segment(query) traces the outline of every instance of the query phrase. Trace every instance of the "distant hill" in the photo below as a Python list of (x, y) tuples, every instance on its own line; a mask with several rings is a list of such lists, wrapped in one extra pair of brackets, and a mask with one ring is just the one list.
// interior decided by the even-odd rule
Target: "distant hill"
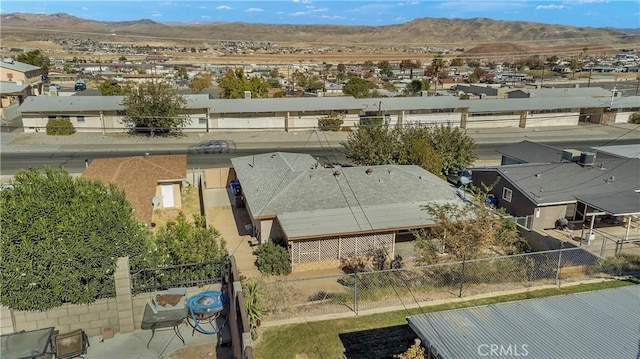
[(48, 15), (21, 13), (2, 14), (0, 21), (3, 39), (32, 41), (48, 39), (54, 37), (76, 37), (102, 41), (136, 41), (151, 40), (155, 42), (180, 43), (201, 43), (214, 40), (259, 41), (284, 43), (355, 46), (375, 45), (392, 46), (437, 46), (442, 47), (478, 45), (484, 43), (517, 43), (538, 46), (553, 46), (586, 44), (614, 47), (640, 45), (640, 35), (631, 33), (627, 30), (568, 26), (526, 22), (500, 21), (484, 18), (464, 19), (423, 18), (396, 25), (378, 26), (296, 25), (283, 25), (248, 23), (197, 23), (163, 24), (146, 19), (135, 21), (109, 22), (88, 20), (65, 14)]

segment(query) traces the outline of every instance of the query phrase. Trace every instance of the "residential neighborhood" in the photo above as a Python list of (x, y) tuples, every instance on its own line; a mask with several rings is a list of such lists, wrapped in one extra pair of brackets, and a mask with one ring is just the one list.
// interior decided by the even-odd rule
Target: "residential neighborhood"
[[(616, 42), (608, 48), (574, 44), (571, 51), (523, 51), (529, 40), (513, 40), (521, 53), (480, 52), (461, 43), (337, 43), (246, 40), (212, 38), (179, 46), (158, 34), (144, 45), (130, 39), (159, 24), (151, 20), (119, 21), (104, 35), (68, 14), (1, 14), (13, 32), (16, 19), (46, 23), (51, 17), (74, 24), (88, 36), (73, 36), (51, 29), (40, 48), (15, 43), (0, 47), (1, 147), (0, 182), (0, 357), (5, 358), (367, 358), (417, 359), (507, 357), (558, 358), (636, 357), (640, 288), (640, 48)], [(308, 2), (293, 1), (293, 6), (306, 5), (304, 15), (327, 12)], [(325, 25), (298, 25), (298, 31), (338, 31)], [(367, 32), (369, 25), (351, 28), (356, 35)], [(243, 12), (257, 16), (265, 10), (252, 7)], [(638, 35), (615, 33), (615, 42)], [(216, 12), (231, 11), (231, 6), (219, 5)], [(384, 25), (379, 31), (393, 31), (395, 25)]]

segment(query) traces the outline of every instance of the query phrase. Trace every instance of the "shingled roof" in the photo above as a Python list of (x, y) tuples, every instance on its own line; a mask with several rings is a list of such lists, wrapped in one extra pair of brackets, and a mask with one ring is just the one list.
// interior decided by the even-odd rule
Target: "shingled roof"
[(144, 222), (151, 223), (153, 209), (152, 200), (156, 192), (156, 187), (159, 182), (176, 182), (186, 180), (186, 155), (156, 155), (152, 156), (144, 156), (98, 159), (93, 160), (83, 174), (82, 178), (98, 180), (106, 184), (111, 182), (124, 191), (134, 210), (135, 217)]

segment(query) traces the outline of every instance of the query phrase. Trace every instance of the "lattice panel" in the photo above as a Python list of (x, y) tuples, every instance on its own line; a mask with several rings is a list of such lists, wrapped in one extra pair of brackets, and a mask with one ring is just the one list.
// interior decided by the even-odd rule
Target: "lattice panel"
[(355, 255), (356, 241), (356, 237), (347, 237), (343, 238), (340, 238), (340, 258), (345, 258), (354, 257)]
[(320, 240), (320, 260), (329, 260), (338, 259), (338, 253), (340, 244), (340, 240), (337, 238), (332, 239), (328, 239)]
[(315, 241), (299, 241), (299, 263), (318, 261), (319, 256), (318, 255), (319, 245), (319, 241), (313, 240)]
[(386, 234), (380, 234), (376, 235), (376, 243), (377, 247), (384, 247), (386, 252), (390, 255), (394, 254), (393, 253), (394, 243), (395, 237), (393, 233), (388, 233)]
[(375, 236), (373, 235), (369, 235), (365, 236), (361, 236), (356, 239), (357, 241), (357, 251), (356, 255), (359, 256), (365, 256), (371, 254), (372, 251), (376, 248), (375, 243)]

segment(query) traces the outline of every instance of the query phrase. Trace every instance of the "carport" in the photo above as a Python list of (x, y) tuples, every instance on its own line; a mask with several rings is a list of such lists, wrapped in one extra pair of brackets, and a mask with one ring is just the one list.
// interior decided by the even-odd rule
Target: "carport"
[(593, 211), (585, 213), (585, 218), (590, 217), (590, 223), (589, 234), (587, 238), (591, 239), (594, 235), (594, 226), (596, 217), (599, 217), (608, 215), (615, 219), (622, 218), (620, 223), (624, 223), (626, 230), (621, 243), (617, 243), (621, 247), (623, 243), (628, 242), (633, 218), (640, 216), (640, 194), (637, 189), (632, 192), (626, 191), (614, 194), (599, 194), (583, 195), (575, 198), (587, 208), (595, 209)]

